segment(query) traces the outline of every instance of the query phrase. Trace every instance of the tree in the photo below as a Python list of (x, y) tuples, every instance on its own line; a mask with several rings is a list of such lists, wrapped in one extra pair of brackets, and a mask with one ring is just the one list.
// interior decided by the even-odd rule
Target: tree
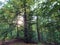
[[(9, 0), (9, 2), (0, 10), (2, 10), (4, 11), (4, 15), (2, 13), (3, 16), (0, 18), (2, 18), (2, 20), (3, 20), (10, 25), (9, 26), (13, 25), (11, 24), (15, 25), (16, 28), (16, 23), (13, 23), (13, 22), (16, 18), (19, 14), (20, 16), (20, 13), (24, 13), (24, 22), (25, 20), (24, 25), (24, 31), (25, 39), (26, 41), (30, 40), (28, 41), (32, 42), (30, 41), (32, 37), (29, 39), (29, 38), (31, 34), (30, 33), (30, 27), (27, 26), (30, 25), (27, 20), (30, 19), (28, 17), (30, 13), (31, 9), (30, 11), (30, 6), (34, 4), (34, 1), (33, 3), (34, 0), (28, 0), (30, 1), (24, 0), (17, 0), (19, 1), (13, 0)], [(19, 36), (19, 32), (18, 34), (19, 31), (17, 29), (17, 37), (16, 38), (20, 37)], [(2, 17), (4, 16), (4, 17), (3, 19)], [(11, 28), (10, 32), (12, 30)], [(29, 28), (29, 29), (28, 30), (28, 28)], [(26, 35), (26, 33), (27, 33), (27, 34)], [(27, 39), (28, 39), (29, 40), (27, 40)]]

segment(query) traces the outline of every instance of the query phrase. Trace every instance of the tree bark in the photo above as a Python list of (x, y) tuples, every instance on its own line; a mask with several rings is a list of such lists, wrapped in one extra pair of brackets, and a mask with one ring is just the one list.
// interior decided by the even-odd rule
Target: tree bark
[(38, 14), (37, 16), (37, 21), (36, 25), (37, 23), (37, 28), (38, 40), (40, 43), (40, 32), (39, 29), (40, 31), (39, 27), (40, 28), (39, 24), (38, 20), (39, 22)]
[(27, 44), (29, 40), (28, 39), (28, 28), (27, 25), (28, 27), (27, 19), (26, 8), (26, 0), (24, 0), (24, 40)]

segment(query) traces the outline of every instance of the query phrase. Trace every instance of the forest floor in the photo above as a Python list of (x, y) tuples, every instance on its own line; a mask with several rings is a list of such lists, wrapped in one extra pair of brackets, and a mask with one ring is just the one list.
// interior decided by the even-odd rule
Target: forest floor
[(19, 42), (15, 42), (17, 43), (12, 43), (8, 45), (44, 45), (42, 44), (33, 44), (29, 43)]
[[(22, 41), (12, 40), (7, 42), (6, 40), (7, 43), (4, 44), (9, 45), (43, 45), (45, 44), (39, 43), (40, 44), (32, 43), (26, 43)], [(2, 44), (0, 41), (0, 45)]]

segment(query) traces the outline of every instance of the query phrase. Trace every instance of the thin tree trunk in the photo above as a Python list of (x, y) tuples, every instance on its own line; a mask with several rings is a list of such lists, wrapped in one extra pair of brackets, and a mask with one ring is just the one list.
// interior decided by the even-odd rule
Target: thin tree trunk
[(39, 27), (40, 29), (39, 24), (38, 19), (39, 21), (38, 14), (37, 16), (37, 31), (38, 37), (38, 41), (40, 41), (40, 34), (39, 29), (40, 31)]

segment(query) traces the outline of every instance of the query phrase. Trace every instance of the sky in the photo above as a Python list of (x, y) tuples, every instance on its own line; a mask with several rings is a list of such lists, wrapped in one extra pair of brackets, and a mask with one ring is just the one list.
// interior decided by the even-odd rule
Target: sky
[(1, 9), (3, 5), (4, 7), (4, 4), (6, 4), (8, 0), (0, 0), (1, 3), (2, 1), (2, 5), (0, 5), (0, 7)]
[(0, 0), (0, 1), (5, 2), (7, 0)]

